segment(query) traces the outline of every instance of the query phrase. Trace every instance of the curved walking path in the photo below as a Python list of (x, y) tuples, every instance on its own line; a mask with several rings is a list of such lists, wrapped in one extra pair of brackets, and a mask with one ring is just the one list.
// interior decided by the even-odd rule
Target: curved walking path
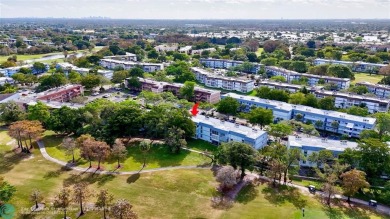
[[(210, 169), (210, 167), (192, 166), (176, 166), (157, 168), (144, 170), (142, 169), (138, 171), (104, 171), (98, 170), (94, 168), (88, 168), (73, 166), (69, 163), (64, 161), (59, 160), (50, 156), (47, 152), (45, 147), (42, 141), (37, 141), (38, 146), (41, 153), (44, 158), (50, 161), (77, 171), (82, 172), (92, 173), (99, 174), (123, 175), (131, 175), (141, 173), (148, 173), (162, 171), (170, 170), (185, 169)], [(202, 153), (202, 152), (190, 150), (197, 153)]]

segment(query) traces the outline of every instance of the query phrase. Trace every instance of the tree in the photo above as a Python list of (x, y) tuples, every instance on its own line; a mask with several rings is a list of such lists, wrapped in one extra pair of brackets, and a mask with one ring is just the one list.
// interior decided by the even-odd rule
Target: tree
[(327, 74), (331, 76), (333, 76), (341, 78), (347, 78), (354, 79), (354, 75), (349, 67), (342, 65), (330, 65), (327, 70)]
[[(318, 108), (318, 102), (316, 96), (313, 94), (307, 94), (305, 97), (304, 102), (301, 104), (304, 105), (309, 106), (314, 108)], [(291, 94), (290, 97), (291, 99)]]
[(269, 134), (279, 139), (279, 143), (281, 138), (285, 136), (290, 135), (292, 132), (292, 128), (288, 124), (282, 123), (279, 123), (275, 124), (270, 124), (270, 127), (268, 129)]
[(324, 183), (322, 187), (322, 189), (327, 196), (327, 204), (330, 205), (331, 198), (332, 196), (336, 191), (335, 184), (339, 178), (340, 174), (348, 167), (345, 165), (340, 165), (337, 161), (334, 165), (330, 166), (326, 164), (324, 166), (323, 171), (322, 173), (319, 169), (315, 169), (318, 176)]
[(91, 194), (87, 186), (88, 186), (87, 183), (83, 182), (78, 182), (80, 183), (76, 183), (73, 187), (73, 201), (78, 204), (80, 204), (80, 216), (84, 214), (83, 205), (83, 204), (91, 195)]
[(0, 206), (6, 203), (11, 200), (12, 197), (16, 191), (17, 191), (15, 187), (11, 185), (6, 181), (5, 181), (3, 177), (0, 177)]
[(365, 172), (354, 169), (351, 170), (346, 172), (342, 174), (341, 175), (342, 181), (342, 185), (344, 192), (344, 193), (348, 198), (348, 202), (350, 202), (350, 197), (354, 195), (360, 190), (364, 188), (368, 188), (369, 184), (366, 180), (366, 173), (363, 173)]
[(369, 92), (368, 88), (365, 86), (354, 86), (350, 88), (349, 91), (353, 92), (360, 95), (364, 94)]
[(179, 91), (180, 95), (189, 101), (192, 99), (193, 99), (194, 95), (195, 82), (187, 81), (183, 84), (185, 85), (181, 87)]
[(141, 88), (142, 84), (141, 85), (140, 81), (138, 77), (131, 77), (127, 79), (127, 82), (128, 88), (137, 90), (137, 89)]
[(43, 199), (43, 197), (40, 190), (36, 189), (34, 189), (31, 194), (30, 196), (30, 200), (35, 203), (35, 209), (38, 209), (39, 208), (38, 203), (42, 201)]
[(335, 131), (336, 133), (339, 127), (339, 122), (337, 121), (333, 121), (331, 122), (331, 126)]
[(129, 75), (128, 71), (123, 70), (121, 71), (115, 71), (113, 74), (113, 76), (111, 80), (112, 83), (122, 83)]
[(224, 113), (230, 115), (234, 115), (236, 114), (238, 109), (240, 106), (239, 102), (235, 99), (231, 97), (225, 97), (227, 98), (223, 98), (218, 104), (217, 107), (217, 111), (221, 113)]
[(323, 98), (318, 101), (318, 105), (320, 109), (329, 110), (333, 110), (334, 108), (335, 101), (334, 97), (332, 97), (328, 96)]
[(299, 73), (303, 73), (307, 72), (308, 68), (307, 63), (304, 61), (293, 61), (290, 66), (290, 69), (294, 71), (301, 72)]
[(40, 121), (44, 125), (49, 118), (50, 116), (49, 108), (45, 104), (40, 101), (38, 101), (37, 104), (29, 106), (28, 108), (28, 112), (27, 117), (29, 120), (35, 120)]
[(154, 104), (162, 100), (161, 94), (160, 96), (159, 94), (149, 91), (142, 91), (139, 95), (139, 97), (144, 99), (146, 104), (147, 105), (151, 103), (152, 104)]
[(314, 124), (315, 127), (319, 129), (322, 129), (324, 124), (325, 123), (321, 120), (317, 120)]
[(306, 102), (306, 99), (305, 94), (304, 94), (300, 92), (296, 92), (298, 93), (294, 93), (289, 96), (289, 103), (294, 104), (301, 105)]
[(384, 173), (390, 173), (390, 149), (387, 144), (382, 142), (378, 139), (369, 138), (367, 139), (363, 139), (359, 142), (357, 147), (359, 163), (359, 168), (367, 174), (368, 178), (372, 178), (379, 177)]
[(246, 169), (252, 169), (255, 162), (255, 157), (257, 152), (249, 145), (244, 143), (231, 141), (232, 142), (222, 143), (222, 144), (218, 149), (217, 155), (217, 159), (220, 164), (229, 164), (235, 169), (240, 168), (241, 172), (241, 180), (244, 178)]
[(80, 147), (80, 156), (83, 158), (88, 160), (90, 164), (89, 167), (89, 168), (93, 167), (91, 163), (94, 155), (92, 150), (93, 144), (95, 139), (90, 135), (81, 135), (80, 137), (76, 139), (76, 144), (79, 149)]
[(240, 175), (237, 170), (230, 166), (222, 166), (217, 172), (216, 177), (216, 181), (220, 183), (220, 187), (222, 191), (226, 191), (231, 189), (238, 183), (239, 175)]
[(70, 71), (68, 74), (68, 80), (73, 84), (77, 84), (81, 83), (82, 77), (79, 73), (74, 71)]
[(98, 168), (97, 168), (99, 171), (100, 167), (101, 161), (105, 160), (110, 154), (110, 148), (107, 143), (100, 141), (93, 141), (92, 139), (92, 147), (91, 149), (92, 153), (92, 157), (96, 159), (97, 159), (98, 163)]
[(283, 158), (283, 162), (285, 167), (283, 177), (284, 175), (284, 182), (286, 185), (287, 181), (288, 171), (290, 170), (293, 165), (299, 165), (299, 161), (304, 159), (304, 157), (301, 151), (301, 149), (297, 148), (288, 148), (287, 151), (288, 152), (284, 154)]
[(117, 159), (117, 168), (120, 168), (120, 160), (126, 157), (127, 157), (127, 150), (123, 143), (120, 139), (116, 139), (111, 151), (111, 155), (116, 159)]
[(273, 120), (273, 115), (272, 110), (260, 108), (253, 108), (246, 116), (250, 123), (260, 125), (260, 126), (262, 130), (263, 126), (270, 124)]
[(139, 67), (134, 67), (136, 68), (131, 68), (129, 71), (129, 76), (132, 77), (139, 77), (143, 78), (144, 76), (144, 71), (143, 69)]
[(275, 66), (277, 64), (278, 60), (279, 59), (275, 58), (269, 57), (271, 58), (266, 58), (261, 60), (261, 64), (265, 65), (266, 66)]
[(380, 68), (378, 75), (379, 74), (385, 76), (383, 77), (387, 76), (390, 76), (390, 65), (387, 65), (387, 66)]
[(46, 124), (47, 128), (58, 133), (62, 133), (67, 134), (76, 133), (83, 127), (84, 119), (84, 115), (82, 115), (81, 110), (75, 109), (70, 108), (66, 106), (63, 106), (63, 107), (53, 110), (50, 117), (49, 118), (46, 122)]
[(25, 117), (25, 114), (21, 107), (15, 102), (13, 101), (8, 101), (10, 102), (0, 104), (0, 122), (3, 122), (7, 124), (7, 125), (13, 122), (21, 120)]
[(39, 78), (39, 86), (37, 87), (37, 91), (41, 92), (49, 89), (62, 86), (66, 84), (67, 82), (67, 80), (63, 73), (55, 73), (51, 75), (44, 75)]
[(71, 192), (69, 188), (62, 188), (55, 198), (53, 204), (55, 208), (61, 208), (64, 212), (64, 219), (67, 219), (66, 212), (67, 214), (67, 209), (69, 206), (71, 202)]
[(378, 131), (380, 137), (381, 139), (383, 135), (390, 132), (390, 114), (386, 113), (378, 113), (374, 114), (374, 116), (376, 119), (376, 124), (377, 122), (376, 128)]
[(101, 81), (99, 76), (94, 74), (88, 74), (82, 78), (81, 81), (81, 85), (82, 85), (87, 89), (91, 89), (96, 87), (100, 85)]
[(75, 159), (74, 152), (76, 149), (76, 144), (74, 139), (69, 137), (65, 137), (62, 142), (61, 146), (65, 149), (67, 155), (72, 155), (72, 163), (75, 163)]
[(316, 44), (314, 40), (309, 40), (306, 44), (308, 48), (316, 48)]
[(365, 108), (357, 106), (353, 106), (349, 108), (348, 107), (347, 112), (348, 114), (360, 116), (365, 117), (369, 115), (369, 113), (368, 108), (364, 107)]
[(273, 76), (269, 79), (273, 81), (285, 83), (286, 82), (286, 78), (280, 75), (278, 76)]
[(283, 41), (273, 40), (268, 40), (264, 42), (263, 47), (265, 52), (270, 53), (274, 52), (277, 49), (284, 46), (282, 42)]
[(136, 219), (138, 218), (137, 215), (132, 209), (133, 206), (126, 200), (124, 199), (119, 199), (111, 208), (111, 214), (112, 214), (114, 218), (121, 219)]
[(103, 209), (103, 219), (106, 219), (106, 215), (107, 207), (108, 209), (111, 205), (114, 198), (113, 199), (113, 195), (109, 194), (107, 190), (100, 190), (100, 191), (97, 195), (97, 199), (95, 203), (95, 206), (100, 208)]
[(42, 73), (46, 71), (46, 67), (44, 63), (39, 62), (35, 62), (33, 65), (33, 68), (36, 73)]
[(333, 151), (327, 150), (321, 150), (318, 152), (314, 152), (309, 155), (308, 160), (313, 163), (315, 163), (317, 167), (321, 167), (321, 165), (323, 165), (332, 160), (334, 160), (334, 156), (332, 152)]
[(147, 166), (146, 165), (146, 153), (148, 153), (151, 148), (151, 143), (145, 140), (144, 140), (140, 142), (139, 147), (141, 152), (143, 153), (144, 157), (143, 167)]
[(182, 129), (175, 127), (171, 127), (173, 128), (169, 128), (168, 131), (167, 135), (165, 139), (165, 144), (169, 147), (171, 152), (174, 153), (179, 153), (181, 148), (182, 147), (186, 147), (187, 143), (184, 137), (185, 133)]

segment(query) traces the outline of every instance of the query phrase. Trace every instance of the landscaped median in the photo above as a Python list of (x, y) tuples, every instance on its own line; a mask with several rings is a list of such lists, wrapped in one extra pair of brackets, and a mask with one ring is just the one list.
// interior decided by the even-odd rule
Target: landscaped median
[[(133, 143), (127, 145), (127, 157), (120, 161), (121, 167), (119, 170), (117, 168), (117, 160), (113, 158), (109, 158), (101, 163), (101, 169), (107, 171), (138, 171), (142, 169), (143, 165), (144, 157), (146, 157), (146, 165), (144, 170), (168, 167), (189, 166), (203, 166), (211, 163), (211, 159), (204, 155), (198, 153), (185, 150), (181, 150), (178, 154), (172, 154), (164, 144), (154, 144), (147, 153), (142, 153), (139, 147), (139, 143)], [(58, 136), (54, 134), (44, 136), (41, 140), (49, 156), (58, 160), (71, 163), (72, 161), (72, 155), (66, 154), (66, 150), (61, 147), (61, 143), (63, 139), (63, 136)], [(198, 144), (198, 140), (191, 144), (191, 140), (189, 143), (189, 148), (201, 151), (203, 150), (212, 151), (215, 146), (202, 144)], [(76, 148), (75, 154), (76, 166), (88, 168), (90, 162), (80, 157), (80, 150)], [(97, 161), (92, 162), (93, 167), (97, 167)], [(193, 144), (199, 145), (197, 147)]]

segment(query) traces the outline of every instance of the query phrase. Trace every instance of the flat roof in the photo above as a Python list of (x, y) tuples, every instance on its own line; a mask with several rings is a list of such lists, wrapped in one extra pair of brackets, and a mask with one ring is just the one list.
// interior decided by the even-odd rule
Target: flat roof
[(209, 125), (213, 127), (221, 130), (228, 131), (244, 135), (252, 139), (256, 139), (264, 134), (266, 134), (266, 132), (258, 129), (254, 129), (246, 126), (241, 125), (237, 125), (233, 123), (227, 121), (223, 121), (212, 117), (208, 117), (201, 115), (197, 114), (199, 115), (192, 117), (192, 121), (196, 123), (201, 123)]
[(332, 140), (313, 137), (307, 138), (309, 137), (307, 137), (288, 136), (288, 143), (290, 146), (297, 147), (304, 147), (302, 146), (321, 148), (333, 151), (337, 151), (341, 152), (348, 148), (356, 148), (358, 145), (358, 143), (344, 140)]
[(370, 101), (374, 102), (389, 103), (390, 101), (390, 99), (386, 99), (374, 97), (364, 96), (365, 95), (360, 95), (349, 93), (338, 92), (325, 90), (316, 90), (315, 93), (318, 94), (325, 94), (331, 96), (336, 96), (348, 98), (355, 99)]
[(231, 77), (229, 77), (217, 75), (214, 73), (208, 71), (204, 69), (197, 67), (191, 67), (191, 70), (198, 72), (201, 74), (206, 75), (208, 77), (218, 79), (233, 81), (242, 82), (242, 83), (246, 83), (255, 82), (252, 80), (247, 80), (239, 78)]
[(161, 63), (148, 63), (140, 62), (126, 61), (110, 59), (102, 59), (99, 61), (104, 61), (109, 62), (128, 65), (145, 65), (158, 66), (163, 67), (163, 64)]
[(372, 63), (365, 62), (359, 61), (355, 62), (349, 61), (333, 60), (325, 59), (321, 59), (317, 58), (319, 59), (315, 59), (315, 61), (320, 61), (334, 63), (349, 64), (353, 65), (351, 64), (369, 65), (374, 66), (381, 67), (388, 66), (384, 64)]
[(232, 97), (236, 99), (240, 99), (253, 102), (260, 103), (267, 105), (272, 106), (277, 109), (288, 111), (295, 110), (303, 111), (319, 115), (322, 115), (335, 118), (339, 118), (346, 119), (358, 122), (373, 124), (377, 121), (376, 120), (375, 118), (366, 117), (362, 117), (348, 114), (340, 112), (324, 110), (306, 106), (300, 105), (295, 105), (279, 101), (264, 99), (263, 99), (256, 97), (241, 95), (233, 93), (228, 93), (221, 96), (227, 96)]
[(297, 75), (304, 76), (310, 78), (320, 78), (330, 80), (340, 81), (344, 81), (347, 82), (351, 80), (347, 78), (340, 78), (328, 76), (323, 76), (311, 74), (303, 73), (301, 73), (293, 71), (278, 67), (274, 66), (266, 66), (266, 69), (271, 70), (282, 72), (291, 75)]

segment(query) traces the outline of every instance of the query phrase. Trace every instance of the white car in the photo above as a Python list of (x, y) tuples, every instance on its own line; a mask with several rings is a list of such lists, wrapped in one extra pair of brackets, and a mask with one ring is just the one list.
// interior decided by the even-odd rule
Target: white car
[(96, 96), (99, 95), (99, 92), (96, 92), (92, 93), (92, 96)]

